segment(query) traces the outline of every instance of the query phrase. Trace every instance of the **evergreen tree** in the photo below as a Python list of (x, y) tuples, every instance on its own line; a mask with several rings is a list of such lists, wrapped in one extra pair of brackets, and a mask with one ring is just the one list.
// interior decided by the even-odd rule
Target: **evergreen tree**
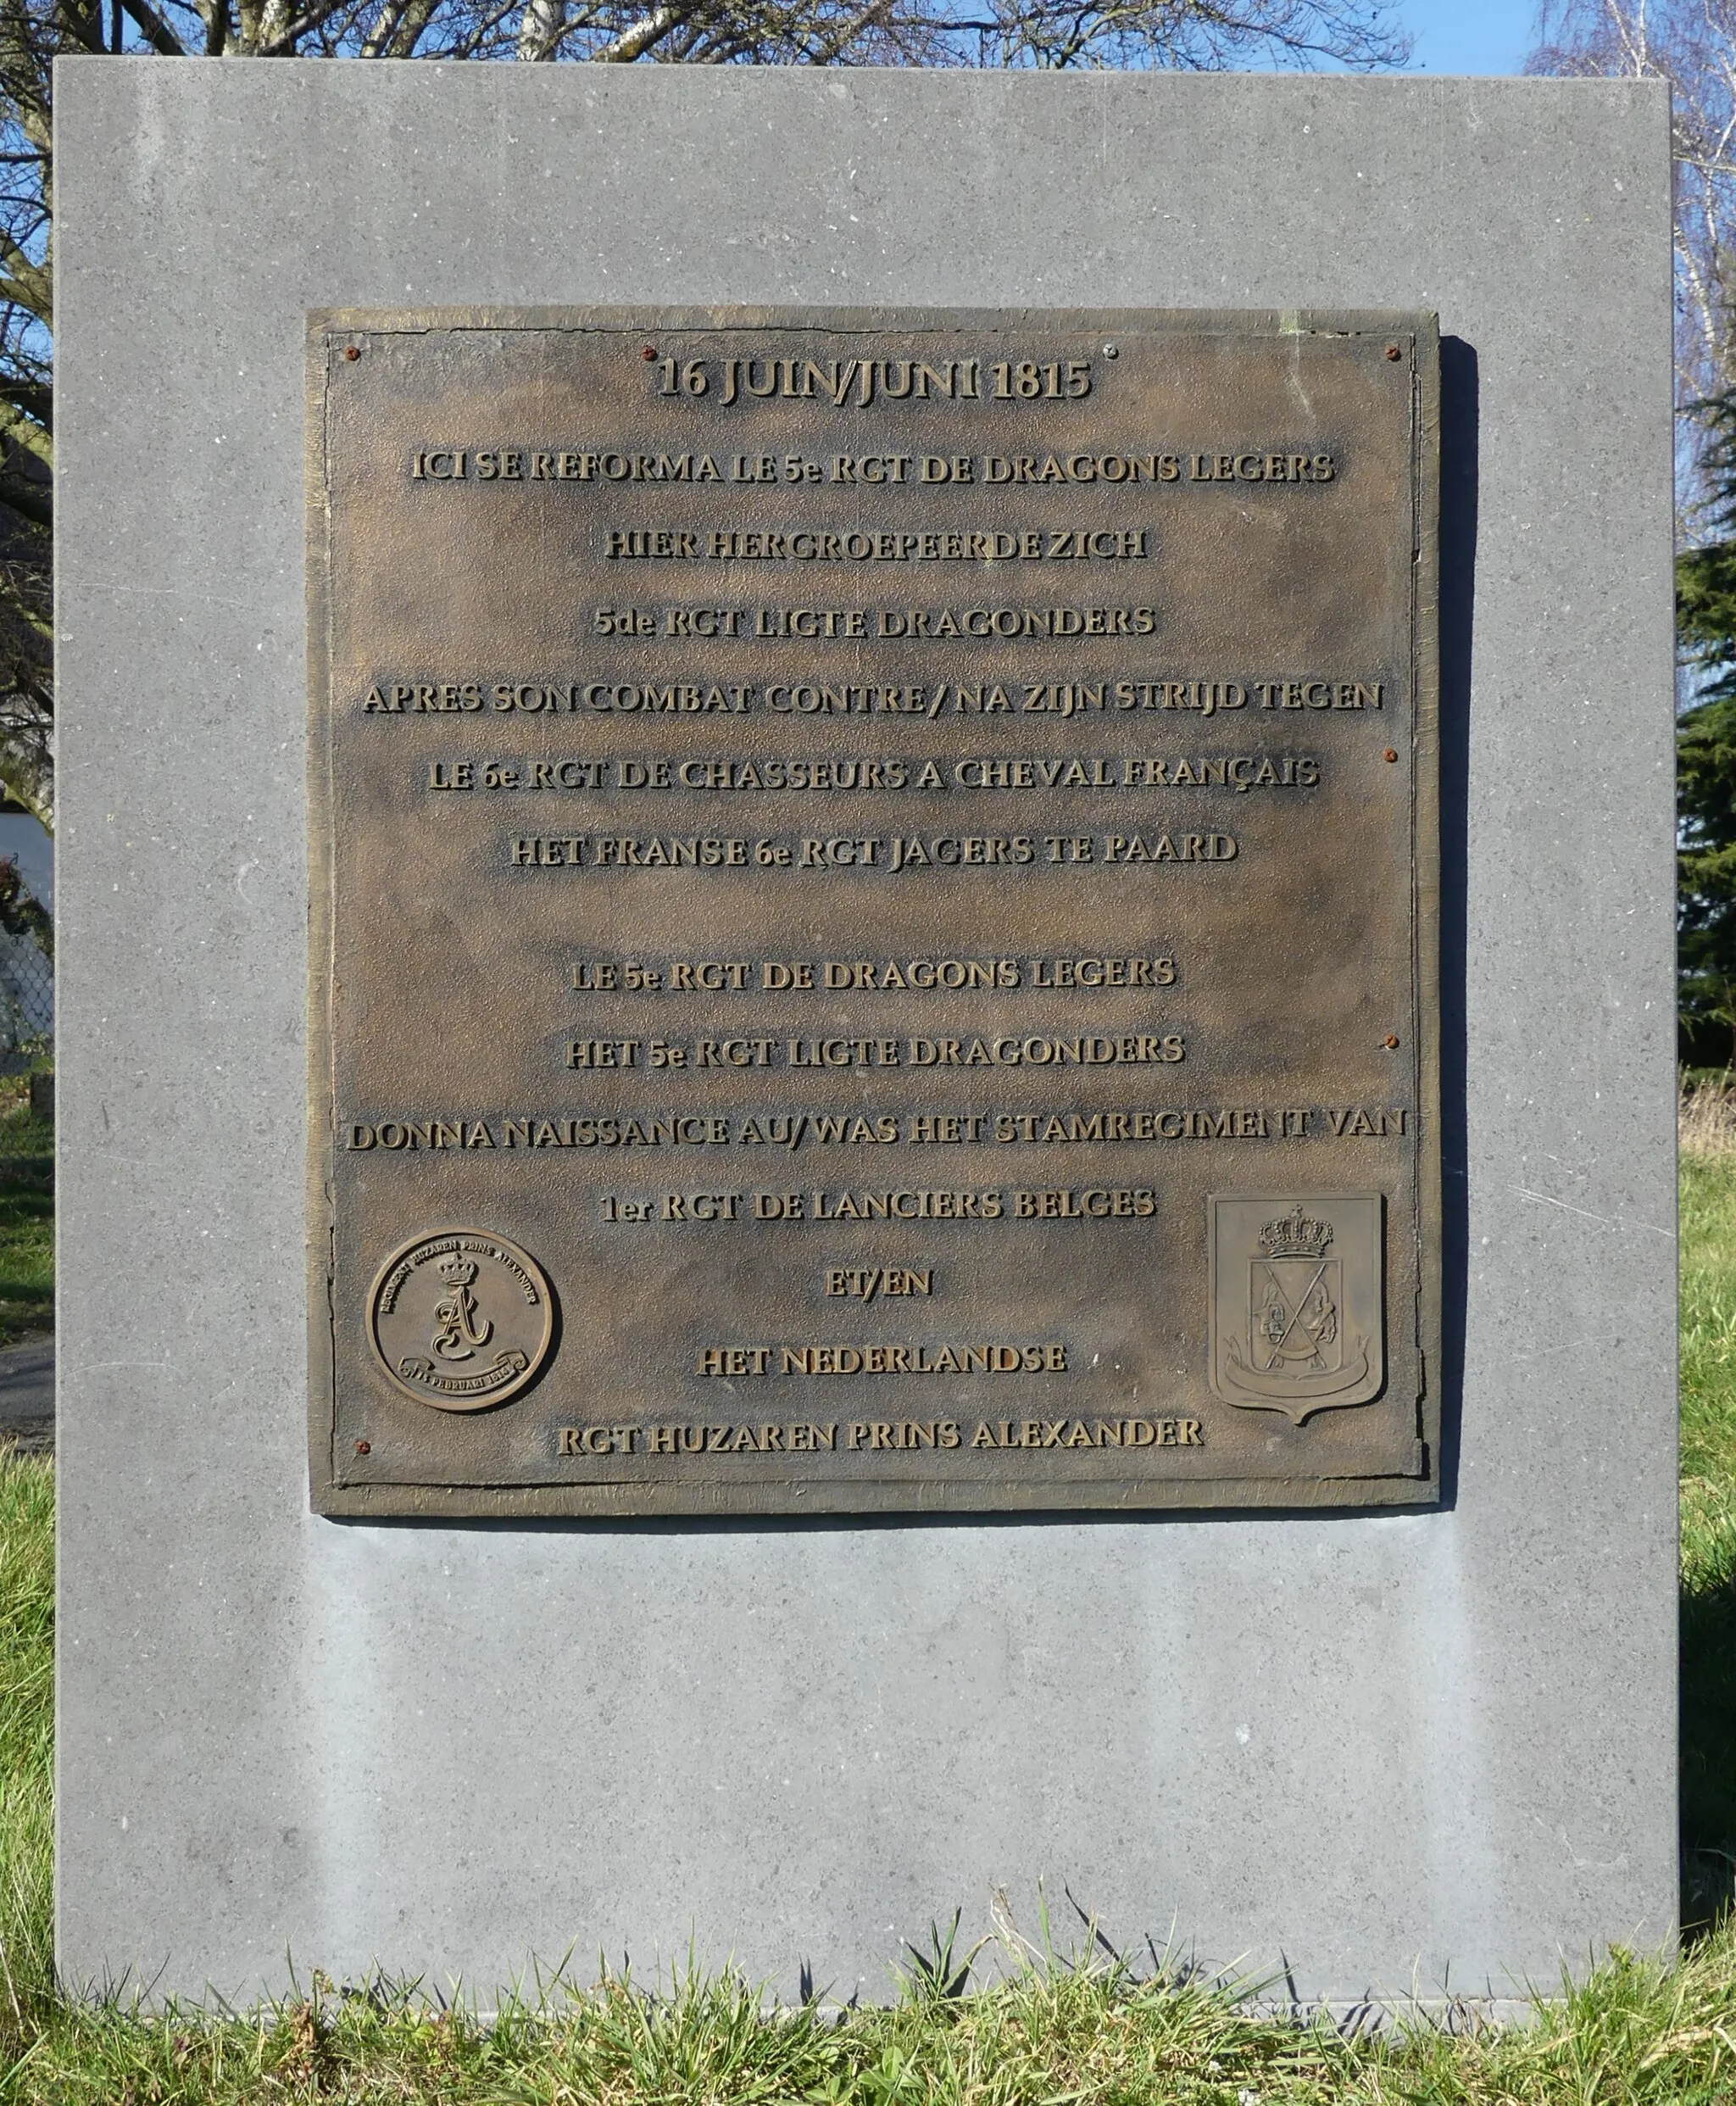
[(1666, 80), (1671, 87), (1673, 161), (1678, 427), (1678, 640), (1689, 702), (1678, 716), (1679, 1051), (1693, 1065), (1736, 1067), (1736, 0), (1541, 0), (1527, 73), (1567, 77)]

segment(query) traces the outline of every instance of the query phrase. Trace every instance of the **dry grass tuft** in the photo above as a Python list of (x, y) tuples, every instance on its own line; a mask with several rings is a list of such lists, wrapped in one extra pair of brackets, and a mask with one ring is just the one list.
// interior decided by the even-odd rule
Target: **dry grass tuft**
[(1736, 1156), (1736, 1072), (1723, 1070), (1683, 1076), (1678, 1096), (1678, 1138), (1682, 1150), (1700, 1155)]

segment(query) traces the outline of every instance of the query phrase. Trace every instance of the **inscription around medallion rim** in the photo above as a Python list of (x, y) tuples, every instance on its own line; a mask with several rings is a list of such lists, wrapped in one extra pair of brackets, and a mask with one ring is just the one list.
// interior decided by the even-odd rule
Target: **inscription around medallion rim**
[(420, 1234), (393, 1251), (376, 1275), (366, 1304), (367, 1329), (376, 1358), (395, 1388), (419, 1403), (447, 1412), (476, 1412), (508, 1401), (528, 1385), (548, 1360), (554, 1337), (554, 1300), (547, 1277), (535, 1259), (510, 1239), (481, 1228), (457, 1228)]

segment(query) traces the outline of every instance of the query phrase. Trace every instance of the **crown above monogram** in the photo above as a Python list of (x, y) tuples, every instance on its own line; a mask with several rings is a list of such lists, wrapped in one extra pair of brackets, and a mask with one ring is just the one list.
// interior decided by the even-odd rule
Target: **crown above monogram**
[(437, 1269), (442, 1281), (453, 1288), (467, 1286), (476, 1279), (478, 1268), (476, 1264), (455, 1254), (442, 1256), (437, 1262)]
[(1285, 1217), (1266, 1223), (1259, 1232), (1259, 1242), (1265, 1255), (1272, 1258), (1294, 1256), (1316, 1259), (1322, 1256), (1333, 1240), (1333, 1231), (1331, 1224), (1304, 1216), (1299, 1205)]

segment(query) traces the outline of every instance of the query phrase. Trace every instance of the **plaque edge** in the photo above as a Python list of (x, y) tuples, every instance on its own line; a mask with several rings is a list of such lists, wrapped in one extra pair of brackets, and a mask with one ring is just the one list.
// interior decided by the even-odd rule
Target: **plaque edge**
[(1439, 1509), (1449, 1507), (1443, 1451), (1444, 1206), (1441, 1119), (1440, 493), (1441, 485), (1440, 326), (1437, 312), (1417, 316), (1413, 382), (1416, 477), (1412, 585), (1413, 716), (1411, 743), (1413, 991), (1416, 1118), (1420, 1129), (1413, 1162), (1416, 1295), (1415, 1328), (1418, 1366), (1417, 1433), (1424, 1451), (1424, 1478)]
[(330, 999), (334, 937), (330, 727), (330, 512), (325, 438), (330, 327), (309, 313), (303, 340), (305, 558), (307, 564), (306, 783), (309, 835), (306, 1234), (309, 1457), (311, 1509), (324, 1513), (338, 1486), (337, 1467), (335, 1255), (331, 1108), (336, 1100)]
[(721, 1486), (711, 1497), (689, 1485), (572, 1484), (536, 1486), (445, 1486), (391, 1482), (333, 1487), (316, 1511), (328, 1518), (422, 1523), (563, 1519), (619, 1524), (667, 1518), (751, 1523), (872, 1516), (926, 1523), (965, 1516), (1063, 1522), (1084, 1515), (1294, 1516), (1310, 1518), (1436, 1507), (1438, 1492), (1428, 1477), (1395, 1475), (1320, 1479), (1271, 1479), (1269, 1496), (1249, 1490), (1261, 1480), (1218, 1478), (1175, 1481), (1169, 1486), (1109, 1485), (1073, 1497), (1056, 1498), (1053, 1485), (1033, 1487), (1028, 1498), (990, 1483), (946, 1485), (943, 1496), (915, 1499), (907, 1481), (863, 1479), (811, 1485), (811, 1494), (793, 1503), (772, 1484)]
[(832, 332), (980, 329), (998, 333), (1109, 329), (1145, 334), (1228, 333), (1273, 337), (1406, 335), (1438, 342), (1438, 318), (1432, 310), (1339, 308), (1020, 307), (978, 308), (890, 303), (882, 305), (647, 303), (538, 305), (342, 306), (306, 309), (310, 353), (322, 332), (415, 335), (440, 331), (634, 332), (648, 326), (689, 330), (811, 327)]

